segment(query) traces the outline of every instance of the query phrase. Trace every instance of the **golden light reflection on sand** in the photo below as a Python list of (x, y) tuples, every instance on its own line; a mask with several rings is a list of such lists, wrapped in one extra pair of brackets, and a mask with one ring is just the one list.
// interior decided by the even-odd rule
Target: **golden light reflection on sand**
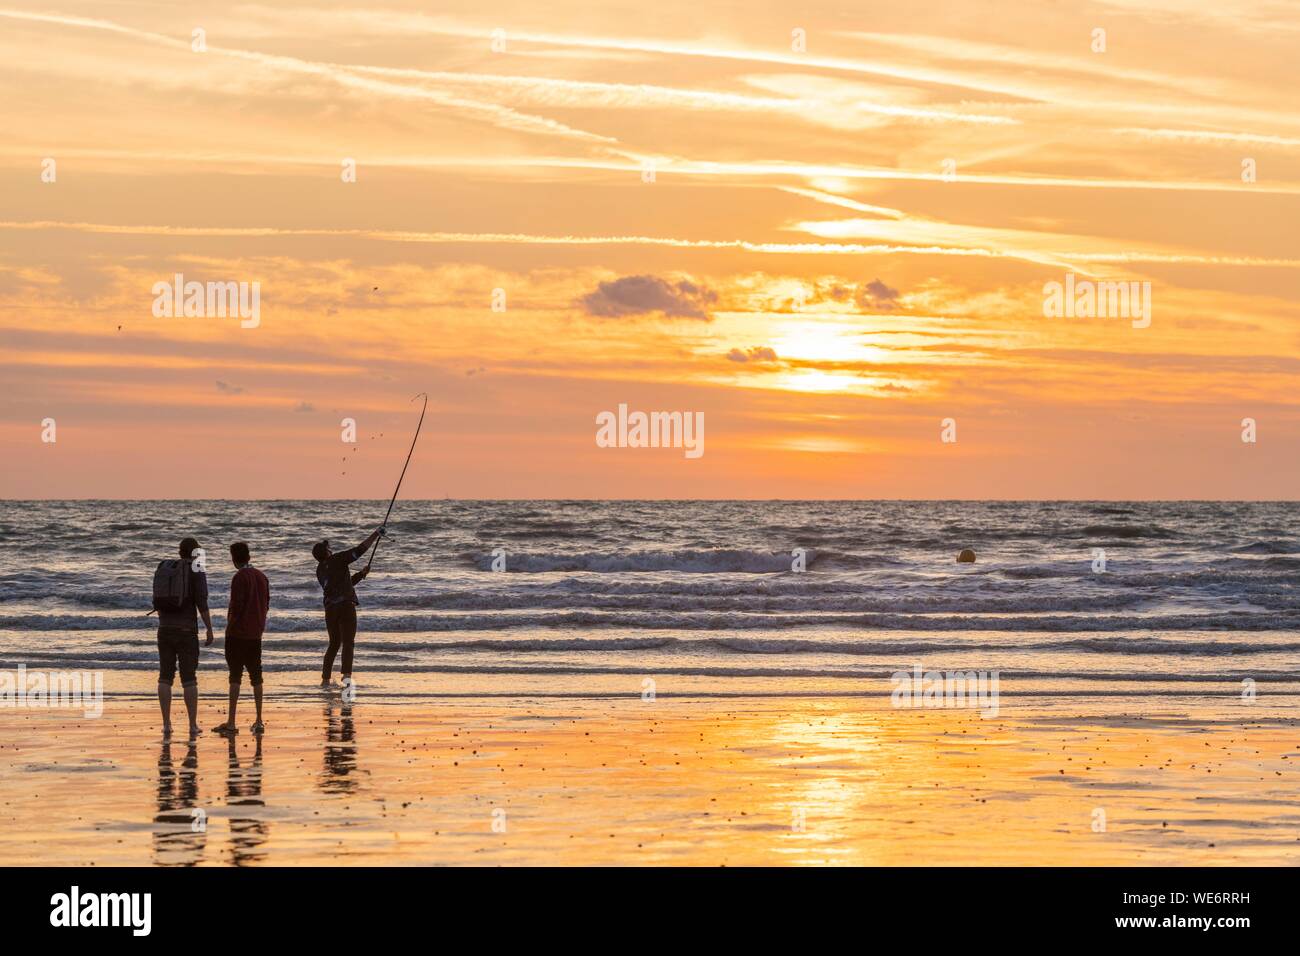
[[(76, 721), (51, 713), (0, 714), (7, 745), (0, 756), (0, 863), (193, 864), (242, 863), (765, 864), (1279, 864), (1295, 862), (1294, 716), (1262, 709), (1228, 720), (1217, 702), (1005, 703), (995, 720), (953, 710), (896, 710), (867, 699), (593, 701), (527, 698), (371, 703), (331, 710), (305, 701), (272, 700), (260, 756), (254, 738), (201, 739), (191, 753), (182, 739), (163, 751), (138, 743), (156, 737), (156, 705), (143, 698), (110, 701), (102, 720)], [(205, 807), (210, 821), (204, 841), (177, 837), (188, 801)], [(33, 861), (28, 840), (34, 826), (43, 832), (43, 857)], [(505, 813), (505, 833), (491, 827), (497, 809)]]

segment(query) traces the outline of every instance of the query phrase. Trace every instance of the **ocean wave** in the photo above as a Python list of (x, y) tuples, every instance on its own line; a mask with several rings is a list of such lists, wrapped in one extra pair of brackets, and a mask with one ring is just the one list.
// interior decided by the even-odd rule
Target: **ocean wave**
[[(1270, 612), (1241, 611), (1161, 614), (1082, 614), (968, 615), (881, 613), (811, 613), (801, 614), (728, 612), (614, 611), (569, 610), (550, 613), (475, 613), (419, 614), (403, 613), (362, 615), (362, 630), (385, 633), (469, 631), (527, 628), (733, 630), (821, 628), (861, 628), (885, 630), (1047, 632), (1204, 630), (1211, 631), (1255, 631), (1296, 629), (1300, 624), (1300, 614), (1289, 610)], [(79, 631), (153, 629), (152, 619), (90, 614), (35, 614), (31, 615), (0, 615), (0, 630)], [(270, 632), (320, 631), (324, 625), (321, 614), (295, 616), (273, 614), (267, 625)], [(221, 617), (214, 616), (214, 626), (221, 627)]]
[(1258, 541), (1228, 549), (1231, 553), (1240, 554), (1255, 554), (1288, 555), (1300, 552), (1300, 543), (1293, 539), (1273, 539), (1275, 540)]
[[(874, 682), (874, 688), (863, 688), (863, 693), (888, 693), (892, 674), (910, 671), (916, 662), (902, 658), (876, 667), (818, 667), (693, 664), (612, 664), (535, 664), (508, 662), (457, 663), (366, 660), (364, 673), (550, 676), (628, 676), (636, 679), (628, 693), (640, 695), (642, 678), (701, 677), (721, 679), (852, 680)], [(1058, 686), (1053, 691), (1045, 688), (1021, 693), (1076, 694), (1132, 694), (1113, 685), (1121, 682), (1144, 686), (1154, 684), (1205, 684), (1235, 690), (1246, 677), (1260, 684), (1300, 684), (1294, 673), (1279, 671), (1252, 671), (1204, 673), (1144, 670), (1126, 672), (1009, 670), (986, 663), (932, 667), (938, 670), (998, 670), (1001, 694), (1016, 694), (1016, 684), (1022, 681), (1046, 681)], [(99, 660), (92, 656), (72, 656), (52, 661), (67, 669), (151, 671), (157, 661), (143, 654), (138, 660)], [(280, 660), (264, 658), (263, 669), (271, 674), (309, 670), (303, 660)], [(0, 658), (0, 670), (13, 669), (18, 663)], [(1061, 682), (1077, 682), (1083, 686), (1076, 689), (1058, 687)], [(201, 677), (212, 665), (202, 664)], [(40, 665), (38, 661), (26, 660), (27, 666)], [(699, 693), (684, 688), (679, 693)]]
[[(671, 571), (690, 573), (752, 573), (757, 574), (792, 573), (793, 557), (789, 551), (765, 552), (731, 549), (716, 550), (640, 551), (615, 553), (581, 552), (570, 554), (551, 554), (507, 553), (505, 571), (517, 573), (571, 572), (580, 571), (600, 573)], [(471, 555), (475, 567), (484, 571), (492, 570), (493, 556), (489, 555)], [(807, 567), (815, 566), (818, 553), (808, 549), (805, 558)], [(857, 563), (872, 560), (861, 556), (848, 556)]]
[[(863, 656), (924, 656), (977, 653), (1019, 655), (1025, 652), (1085, 651), (1092, 654), (1125, 656), (1218, 657), (1262, 654), (1292, 654), (1300, 650), (1300, 641), (1264, 641), (1174, 640), (1146, 637), (1095, 637), (1049, 641), (927, 640), (870, 639), (856, 640), (753, 637), (685, 637), (659, 635), (642, 637), (504, 638), (393, 641), (370, 638), (358, 639), (358, 647), (368, 653), (403, 656), (453, 653), (568, 654), (612, 655), (658, 651), (686, 654), (783, 656), (800, 655)], [(92, 651), (99, 660), (136, 660), (153, 655), (155, 647), (152, 637), (123, 640), (112, 646), (97, 645)], [(326, 641), (324, 634), (314, 640), (280, 636), (268, 633), (264, 645), (267, 653), (320, 652)], [(24, 651), (39, 658), (63, 656), (67, 651)], [(84, 647), (75, 653), (89, 653)]]
[(1092, 524), (1076, 529), (1068, 529), (1058, 532), (1051, 532), (1064, 537), (1129, 539), (1136, 538), (1169, 539), (1180, 537), (1179, 533), (1158, 525)]
[(1065, 567), (1053, 565), (1032, 565), (997, 568), (981, 569), (984, 573), (993, 574), (999, 574), (1015, 580), (1043, 580), (1057, 578), (1077, 578), (1091, 573), (1090, 567), (1080, 561), (1077, 567)]
[[(949, 589), (936, 589), (937, 593), (902, 596), (866, 593), (861, 588), (823, 593), (812, 587), (791, 593), (681, 593), (673, 590), (606, 593), (479, 591), (462, 590), (371, 592), (363, 596), (363, 609), (419, 611), (544, 611), (585, 610), (607, 611), (728, 612), (802, 614), (819, 612), (996, 614), (1000, 613), (1112, 611), (1136, 608), (1150, 601), (1150, 595), (1132, 592), (1058, 594), (1050, 597), (1011, 593), (945, 593)], [(148, 596), (106, 591), (63, 595), (56, 601), (40, 602), (50, 610), (35, 613), (32, 620), (57, 611), (108, 610), (137, 611), (143, 615), (149, 603)], [(288, 597), (276, 594), (272, 612), (321, 610), (319, 595)], [(1300, 595), (1270, 594), (1260, 596), (1261, 606), (1283, 608), (1298, 606), (1291, 599), (1300, 600)], [(0, 598), (0, 603), (18, 603), (13, 599)]]

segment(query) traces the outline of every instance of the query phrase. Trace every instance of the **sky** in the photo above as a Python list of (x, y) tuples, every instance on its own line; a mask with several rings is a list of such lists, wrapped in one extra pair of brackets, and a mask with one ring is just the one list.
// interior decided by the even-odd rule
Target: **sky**
[[(1300, 461), (1300, 57), (1295, 5), (1267, 0), (853, 3), (514, 2), (222, 4), (58, 0), (0, 9), (0, 459), (0, 498), (387, 498), (427, 392), (428, 414), (403, 495), (438, 498), (1295, 499)], [(597, 417), (620, 408), (704, 417), (704, 451), (598, 445)], [(259, 292), (257, 317), (168, 314), (156, 288), (179, 274), (189, 283), (245, 283)], [(1048, 289), (1069, 282), (1149, 290), (1150, 318), (1051, 313)]]

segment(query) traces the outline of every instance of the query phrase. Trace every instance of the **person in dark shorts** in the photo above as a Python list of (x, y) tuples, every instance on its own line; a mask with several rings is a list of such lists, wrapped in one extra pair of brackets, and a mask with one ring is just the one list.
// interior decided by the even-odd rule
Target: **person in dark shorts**
[(264, 573), (252, 566), (249, 546), (244, 542), (236, 542), (230, 546), (231, 559), (237, 570), (231, 581), (230, 596), (225, 635), (225, 655), (229, 670), (229, 695), (227, 720), (212, 729), (218, 733), (232, 735), (237, 733), (236, 714), (243, 672), (247, 670), (254, 695), (256, 718), (250, 729), (257, 735), (265, 730), (262, 717), (263, 683), (261, 655), (263, 634), (269, 607), (269, 583)]
[(341, 675), (345, 684), (351, 680), (355, 637), (357, 629), (356, 609), (358, 602), (354, 586), (366, 577), (367, 570), (352, 574), (348, 565), (360, 560), (373, 543), (386, 534), (386, 528), (380, 527), (355, 548), (337, 552), (330, 551), (328, 539), (314, 545), (312, 552), (317, 561), (317, 578), (323, 590), (329, 644), (324, 658), (321, 687), (330, 687), (333, 664), (337, 653), (342, 648)]
[(179, 667), (184, 700), (189, 720), (189, 733), (192, 738), (201, 733), (197, 720), (197, 670), (199, 657), (198, 620), (201, 616), (206, 629), (206, 646), (212, 646), (214, 637), (208, 604), (208, 586), (199, 543), (194, 537), (186, 537), (179, 544), (179, 556), (187, 564), (188, 582), (187, 593), (179, 608), (159, 610), (158, 645), (160, 667), (158, 693), (163, 722), (163, 734), (170, 734), (172, 730), (171, 719), (172, 685)]

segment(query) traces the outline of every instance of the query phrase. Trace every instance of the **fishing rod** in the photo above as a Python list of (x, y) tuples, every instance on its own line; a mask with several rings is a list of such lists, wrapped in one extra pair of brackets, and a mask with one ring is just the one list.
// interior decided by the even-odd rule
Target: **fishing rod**
[[(427, 393), (419, 393), (411, 399), (411, 401), (423, 397), (424, 401), (420, 417), (410, 449), (384, 519), (383, 524), (385, 528), (392, 511), (408, 466), (410, 462), (420, 431), (427, 406)], [(374, 556), (381, 538), (377, 538), (372, 548), (365, 570), (367, 574), (373, 562)]]

